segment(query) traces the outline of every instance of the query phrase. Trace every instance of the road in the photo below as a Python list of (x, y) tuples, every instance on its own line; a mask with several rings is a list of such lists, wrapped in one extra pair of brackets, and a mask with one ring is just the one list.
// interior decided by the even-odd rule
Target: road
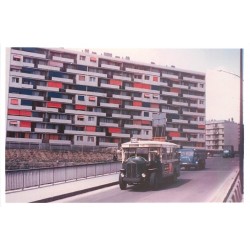
[(163, 184), (160, 190), (154, 191), (137, 186), (128, 186), (127, 190), (120, 190), (118, 185), (106, 188), (80, 195), (56, 201), (56, 202), (69, 203), (122, 203), (128, 202), (128, 203), (169, 202), (209, 202), (215, 194), (219, 190), (223, 183), (231, 173), (239, 167), (239, 157), (231, 158), (214, 157), (206, 159), (206, 166), (205, 170), (196, 170), (192, 169), (188, 171), (184, 170), (181, 171), (181, 175), (175, 184)]

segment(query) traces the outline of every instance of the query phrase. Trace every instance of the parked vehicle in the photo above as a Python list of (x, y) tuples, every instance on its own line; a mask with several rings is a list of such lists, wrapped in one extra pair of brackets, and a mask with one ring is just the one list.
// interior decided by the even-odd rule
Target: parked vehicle
[(192, 167), (193, 167), (197, 170), (200, 169), (204, 169), (205, 167), (206, 162), (207, 154), (205, 150), (189, 148), (184, 148), (178, 150), (180, 154), (180, 166), (183, 167), (187, 170), (188, 170)]
[(223, 148), (223, 158), (234, 158), (235, 155), (234, 150), (234, 146), (232, 145), (224, 145)]
[(170, 180), (174, 182), (180, 176), (180, 172), (179, 159), (177, 151), (179, 145), (173, 143), (156, 141), (143, 141), (131, 140), (131, 142), (128, 142), (121, 145), (122, 153), (122, 167), (120, 171), (119, 178), (119, 185), (121, 190), (125, 190), (128, 185), (144, 184), (148, 186), (153, 190), (157, 190), (165, 179)]

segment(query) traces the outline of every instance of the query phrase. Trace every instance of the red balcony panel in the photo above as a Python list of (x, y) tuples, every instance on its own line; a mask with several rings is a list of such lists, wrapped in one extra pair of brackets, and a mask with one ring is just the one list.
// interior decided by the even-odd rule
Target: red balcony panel
[(62, 106), (62, 104), (61, 103), (53, 102), (48, 102), (47, 105), (48, 108), (61, 108)]
[(122, 81), (120, 80), (110, 79), (110, 84), (113, 85), (122, 86)]
[(142, 121), (140, 120), (133, 120), (133, 125), (141, 125), (142, 123)]
[(121, 133), (121, 128), (110, 128), (108, 129), (109, 133)]
[(92, 62), (96, 62), (98, 60), (94, 57), (90, 57), (90, 61)]
[(20, 116), (30, 116), (28, 117), (32, 116), (32, 112), (30, 111), (24, 110), (20, 110)]
[(205, 125), (198, 125), (198, 128), (201, 129), (205, 129)]
[(75, 110), (86, 110), (86, 106), (82, 105), (75, 105)]
[(158, 76), (153, 76), (153, 81), (158, 82)]
[(142, 102), (138, 101), (133, 101), (133, 106), (136, 106), (141, 107), (142, 106)]
[(14, 98), (10, 100), (10, 104), (13, 105), (18, 105), (18, 99), (16, 98)]
[(49, 139), (52, 140), (58, 140), (59, 139), (59, 135), (54, 134), (50, 134), (52, 135), (49, 135)]
[(143, 125), (151, 125), (151, 121), (146, 120), (142, 120), (141, 123)]
[(122, 104), (122, 100), (120, 99), (110, 98), (109, 103), (116, 104)]
[(150, 85), (137, 82), (134, 82), (133, 87), (134, 85), (134, 88), (149, 89), (151, 89), (151, 86)]
[(63, 67), (63, 63), (61, 62), (49, 61), (48, 64), (49, 66), (60, 67), (60, 68)]
[(31, 122), (27, 121), (20, 121), (20, 127), (26, 127), (31, 128)]
[(180, 133), (178, 132), (172, 132), (174, 131), (170, 132), (167, 134), (171, 137), (180, 137)]
[(20, 114), (20, 110), (10, 109), (8, 109), (8, 115), (10, 115), (19, 116)]
[(96, 131), (96, 127), (94, 126), (85, 126), (85, 131), (94, 132)]
[(153, 103), (151, 103), (150, 107), (153, 108), (159, 108), (159, 104)]
[(63, 86), (61, 82), (59, 82), (49, 81), (47, 86), (49, 87), (62, 88), (63, 88)]
[(181, 89), (175, 88), (170, 88), (170, 92), (179, 93), (181, 93)]

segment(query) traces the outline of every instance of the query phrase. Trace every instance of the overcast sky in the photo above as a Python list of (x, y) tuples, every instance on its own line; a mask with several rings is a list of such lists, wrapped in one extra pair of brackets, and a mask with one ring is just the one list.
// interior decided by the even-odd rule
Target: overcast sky
[(109, 52), (113, 54), (113, 56), (118, 56), (122, 57), (129, 56), (131, 60), (144, 62), (148, 63), (153, 62), (160, 65), (166, 65), (170, 66), (173, 65), (179, 68), (187, 69), (206, 73), (206, 120), (216, 119), (217, 120), (233, 118), (235, 122), (239, 122), (239, 117), (240, 85), (240, 81), (239, 77), (223, 72), (219, 72), (220, 69), (239, 75), (240, 73), (240, 49), (118, 49), (106, 48), (102, 49), (91, 48), (90, 51), (98, 52), (96, 54), (101, 54), (105, 52)]

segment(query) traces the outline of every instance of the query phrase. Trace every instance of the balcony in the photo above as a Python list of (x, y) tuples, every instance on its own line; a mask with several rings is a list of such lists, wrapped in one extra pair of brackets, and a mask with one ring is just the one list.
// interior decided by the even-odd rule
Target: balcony
[(107, 103), (105, 103), (101, 102), (100, 105), (100, 107), (104, 107), (115, 108), (119, 108), (119, 104)]
[(20, 116), (16, 116), (8, 115), (8, 119), (12, 120), (10, 119), (22, 121), (41, 122), (43, 121), (43, 118), (37, 117), (32, 117)]
[(58, 112), (58, 108), (54, 108), (40, 107), (35, 107), (35, 110), (39, 111), (48, 112), (56, 112), (57, 113)]
[(11, 60), (11, 65), (15, 66), (24, 67), (29, 67), (34, 68), (34, 63), (31, 63), (19, 61), (15, 61)]
[(191, 102), (190, 107), (202, 108), (205, 108), (205, 104), (192, 104)]
[(205, 116), (205, 113), (192, 112), (184, 111), (183, 112), (184, 115), (199, 116)]
[(69, 93), (79, 95), (89, 95), (94, 96), (107, 97), (107, 94), (105, 93), (92, 92), (88, 91), (75, 90), (71, 89), (66, 89), (66, 93)]
[(174, 123), (177, 123), (188, 124), (188, 120), (176, 119), (172, 119), (173, 124)]
[(139, 125), (135, 124), (126, 124), (125, 123), (124, 128), (133, 129), (143, 129), (152, 130), (152, 126)]
[(118, 95), (114, 94), (113, 93), (112, 97), (115, 98), (126, 100), (131, 100), (131, 96)]
[(41, 128), (35, 128), (35, 132), (42, 133), (58, 133), (58, 130), (57, 129), (53, 129)]
[[(10, 82), (9, 84), (9, 88), (10, 87), (20, 88), (33, 89), (33, 85), (32, 84), (28, 84), (16, 83)], [(20, 80), (22, 79), (21, 77)]]
[(50, 144), (65, 145), (71, 145), (71, 140), (51, 140), (50, 138), (49, 142)]
[(85, 76), (85, 80), (80, 80), (80, 75), (76, 75), (76, 83), (80, 85), (94, 86), (98, 86), (98, 78), (95, 78), (93, 81), (93, 78), (90, 82), (90, 76), (85, 75), (87, 76)]
[(11, 76), (15, 76), (27, 78), (32, 78), (41, 80), (45, 80), (45, 76), (44, 75), (32, 74), (19, 72), (13, 71), (11, 71), (10, 74)]
[(115, 79), (125, 81), (131, 81), (132, 80), (131, 77), (120, 76), (118, 75), (113, 75), (113, 79)]
[(116, 123), (110, 123), (100, 122), (100, 126), (105, 127), (118, 127), (118, 124)]
[(135, 106), (125, 105), (125, 109), (136, 110), (146, 111), (159, 112), (159, 108), (153, 108), (147, 107)]
[(162, 77), (172, 79), (178, 79), (178, 76), (176, 75), (170, 74), (162, 73)]
[(183, 94), (183, 97), (193, 99), (205, 99), (205, 96), (192, 95), (188, 94)]
[(121, 86), (109, 84), (101, 83), (101, 87), (113, 89), (119, 89), (120, 87)]
[(190, 121), (190, 124), (203, 125), (205, 125), (205, 122), (203, 121)]
[(22, 132), (31, 132), (31, 128), (25, 127), (19, 127), (11, 126), (7, 125), (7, 131)]
[(57, 98), (53, 98), (52, 96), (51, 101), (54, 102), (66, 103), (71, 104), (72, 102), (72, 100), (70, 99)]
[(42, 139), (25, 138), (17, 138), (7, 137), (6, 140), (7, 142), (11, 142), (24, 143), (31, 143), (38, 144), (42, 143)]
[(183, 80), (186, 81), (194, 82), (199, 83), (204, 83), (205, 85), (205, 80), (202, 80), (188, 77), (183, 77)]
[(102, 63), (101, 66), (103, 68), (115, 70), (120, 70), (120, 66), (111, 65)]
[(32, 57), (45, 59), (46, 57), (46, 55), (44, 54), (36, 53), (32, 52), (28, 52), (19, 50), (11, 49), (11, 53), (20, 55)]
[(178, 132), (178, 128), (166, 127), (166, 131), (171, 132)]
[(152, 117), (139, 116), (135, 116), (134, 114), (133, 119), (137, 119), (142, 120), (152, 121)]
[(129, 72), (142, 74), (146, 75), (144, 74), (149, 75), (160, 76), (160, 73), (149, 71), (142, 70), (130, 68), (126, 68), (125, 70)]
[(170, 96), (174, 96), (174, 97), (178, 96), (178, 93), (172, 92), (170, 92), (162, 91), (162, 95)]
[(141, 134), (137, 135), (138, 134), (134, 134), (133, 137), (134, 138), (145, 140), (152, 140), (152, 133), (148, 134), (150, 135), (145, 135)]
[(40, 69), (49, 70), (56, 71), (60, 71), (60, 68), (58, 67), (46, 65), (40, 64), (38, 64), (38, 68)]
[(118, 147), (118, 143), (106, 142), (99, 142), (99, 146), (112, 147)]
[(187, 89), (185, 90), (189, 89), (189, 87), (185, 85), (177, 84), (173, 84), (173, 87), (176, 88), (183, 89)]
[(23, 99), (34, 100), (38, 100), (43, 101), (44, 99), (44, 97), (42, 96), (29, 95), (19, 94), (9, 93), (9, 98), (18, 98)]
[(162, 112), (172, 114), (178, 114), (178, 110), (164, 109), (162, 109)]
[(188, 138), (186, 137), (172, 137), (172, 140), (175, 141), (188, 141)]
[(130, 134), (126, 134), (116, 133), (112, 133), (111, 135), (112, 137), (125, 138), (130, 138)]
[(182, 102), (173, 101), (172, 104), (175, 105), (179, 106), (183, 106), (187, 107), (188, 105), (188, 103)]
[(39, 90), (50, 91), (59, 92), (59, 88), (52, 87), (42, 86), (37, 86), (36, 88)]
[(58, 61), (68, 63), (74, 63), (74, 59), (61, 57), (55, 56), (53, 56), (52, 60), (54, 61)]
[(197, 129), (183, 129), (183, 132), (194, 133), (200, 133), (205, 132), (205, 129), (199, 129), (201, 130)]
[(200, 142), (205, 143), (205, 139), (197, 138), (190, 138), (190, 141), (193, 142)]
[(195, 87), (191, 86), (190, 89), (193, 90), (203, 92), (205, 92), (205, 88), (199, 87)]
[(119, 114), (112, 114), (112, 117), (117, 118), (131, 119), (131, 115)]
[(138, 92), (151, 93), (156, 94), (160, 94), (160, 92), (156, 90), (145, 89), (139, 88), (130, 87), (126, 86), (125, 89), (125, 90), (129, 90)]
[(17, 105), (13, 105), (9, 104), (8, 107), (8, 109), (12, 109), (27, 110), (32, 110), (32, 106)]
[(50, 120), (51, 123), (64, 124), (70, 124), (73, 122), (70, 120), (62, 119), (58, 119), (52, 118)]
[(55, 81), (67, 83), (73, 84), (73, 79), (64, 78), (58, 77), (52, 77), (52, 80)]

